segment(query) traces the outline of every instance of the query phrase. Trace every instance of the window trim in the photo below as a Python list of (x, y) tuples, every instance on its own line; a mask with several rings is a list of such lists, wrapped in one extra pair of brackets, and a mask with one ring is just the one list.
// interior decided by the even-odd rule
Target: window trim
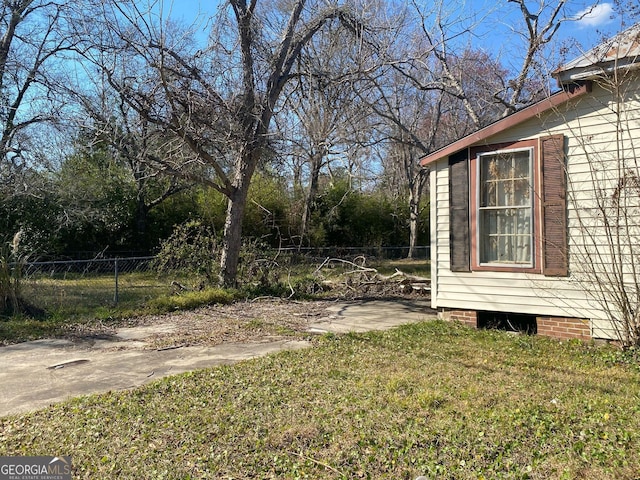
[[(538, 138), (516, 142), (488, 145), (470, 148), (470, 196), (471, 206), (470, 210), (471, 244), (471, 271), (511, 272), (528, 273), (542, 273), (541, 210), (540, 193), (540, 183), (541, 179), (539, 155), (540, 150)], [(531, 217), (532, 229), (531, 262), (527, 264), (480, 263), (480, 240), (479, 215), (480, 193), (479, 183), (480, 177), (480, 155), (524, 150), (531, 150), (531, 159), (530, 172), (532, 181), (531, 196), (532, 194)]]

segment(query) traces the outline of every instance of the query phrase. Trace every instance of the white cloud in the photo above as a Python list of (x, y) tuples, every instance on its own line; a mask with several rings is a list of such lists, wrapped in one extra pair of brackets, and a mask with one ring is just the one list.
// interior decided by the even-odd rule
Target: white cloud
[(614, 13), (612, 3), (601, 3), (588, 8), (578, 13), (575, 18), (578, 20), (578, 24), (582, 27), (598, 27), (606, 24), (610, 22)]

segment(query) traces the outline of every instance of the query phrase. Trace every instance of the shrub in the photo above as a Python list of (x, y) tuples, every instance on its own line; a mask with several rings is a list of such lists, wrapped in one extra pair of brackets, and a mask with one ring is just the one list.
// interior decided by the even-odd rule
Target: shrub
[(220, 262), (220, 252), (219, 243), (212, 229), (198, 221), (189, 221), (176, 227), (172, 235), (162, 243), (161, 248), (152, 266), (161, 274), (176, 274), (193, 276), (195, 281), (199, 285), (205, 284), (212, 285), (216, 283)]
[[(197, 221), (190, 221), (177, 227), (174, 232), (162, 245), (153, 266), (160, 274), (171, 274), (192, 277), (195, 287), (202, 289), (206, 285), (216, 285), (220, 266), (220, 244), (212, 229)], [(244, 242), (241, 249), (238, 276), (238, 284), (266, 290), (277, 288), (281, 267), (274, 259), (266, 258), (269, 247), (261, 241), (249, 239)]]
[(240, 260), (238, 276), (239, 283), (244, 285), (248, 284), (268, 288), (278, 284), (282, 267), (278, 262), (277, 259), (269, 258), (269, 247), (262, 242), (250, 239), (243, 242), (240, 255)]

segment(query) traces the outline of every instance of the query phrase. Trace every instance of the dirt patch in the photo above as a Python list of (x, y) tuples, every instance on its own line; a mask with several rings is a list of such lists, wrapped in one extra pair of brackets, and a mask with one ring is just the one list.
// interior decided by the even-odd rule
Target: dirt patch
[[(93, 339), (114, 337), (118, 330), (125, 327), (157, 326), (156, 332), (144, 339), (148, 349), (162, 349), (178, 346), (192, 346), (196, 345), (209, 346), (232, 342), (264, 342), (287, 338), (308, 338), (309, 334), (306, 330), (311, 322), (318, 320), (334, 302), (330, 301), (289, 301), (278, 299), (263, 299), (224, 305), (214, 305), (190, 311), (183, 311), (160, 315), (151, 315), (127, 319), (116, 324), (108, 324), (97, 322), (70, 325), (65, 337), (76, 343), (91, 343)], [(117, 348), (125, 348), (126, 342), (119, 341)], [(172, 328), (161, 329), (162, 324)]]

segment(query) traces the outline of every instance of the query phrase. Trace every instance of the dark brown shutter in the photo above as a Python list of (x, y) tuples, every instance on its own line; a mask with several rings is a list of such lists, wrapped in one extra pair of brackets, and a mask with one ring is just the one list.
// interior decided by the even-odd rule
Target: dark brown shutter
[(469, 166), (467, 149), (466, 149), (449, 157), (449, 184), (450, 226), (450, 270), (456, 272), (470, 272), (470, 236), (469, 213)]
[(541, 138), (542, 197), (543, 273), (548, 276), (568, 276), (568, 270), (566, 183), (566, 173), (563, 135), (554, 135)]

